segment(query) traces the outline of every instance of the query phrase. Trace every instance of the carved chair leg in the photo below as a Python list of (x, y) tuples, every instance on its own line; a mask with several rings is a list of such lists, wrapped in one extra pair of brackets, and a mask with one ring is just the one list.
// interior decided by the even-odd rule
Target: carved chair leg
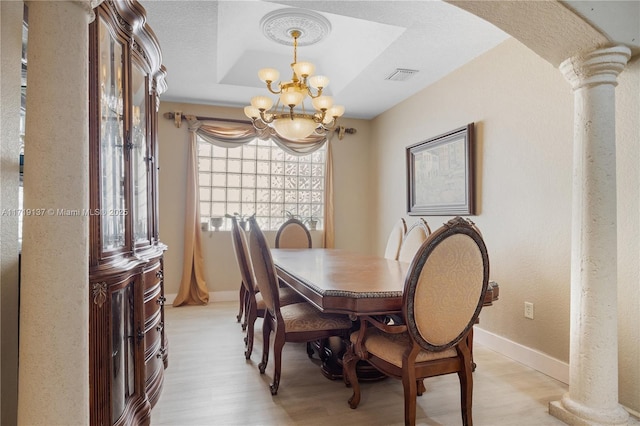
[(353, 345), (350, 345), (347, 351), (343, 357), (343, 373), (345, 384), (352, 387), (353, 393), (348, 402), (351, 408), (354, 409), (359, 405), (360, 399), (360, 388), (356, 372), (356, 365), (360, 358), (353, 352)]
[(312, 358), (314, 353), (313, 344), (313, 342), (307, 342), (306, 345), (306, 351), (309, 358)]
[(460, 383), (461, 401), (461, 413), (463, 426), (473, 426), (472, 413), (473, 378), (471, 354), (469, 353), (464, 361), (462, 369), (458, 373)]
[(417, 396), (421, 396), (426, 390), (426, 388), (424, 384), (424, 379), (421, 379), (417, 380)]
[[(247, 331), (247, 327), (249, 327), (249, 323), (252, 319), (252, 314), (251, 312), (252, 308), (255, 309), (251, 300), (248, 296), (248, 294), (245, 290), (244, 316), (244, 319), (242, 323), (242, 330)], [(248, 345), (249, 338), (248, 331), (244, 339), (245, 345)], [(256, 314), (257, 315), (254, 311), (253, 318), (254, 323)]]
[(262, 359), (258, 367), (261, 374), (264, 374), (267, 366), (268, 361), (269, 349), (270, 342), (269, 342), (271, 331), (271, 318), (267, 311), (265, 315), (263, 323), (263, 348)]
[(404, 391), (404, 409), (405, 425), (415, 425), (416, 421), (416, 402), (418, 382), (416, 378), (415, 369), (414, 365), (409, 365), (409, 367), (403, 365), (403, 374), (402, 379)]
[(278, 391), (281, 374), (282, 350), (285, 343), (285, 338), (284, 331), (277, 330), (274, 342), (274, 373), (273, 382), (270, 386), (271, 394), (276, 395)]
[(251, 303), (251, 299), (247, 290), (245, 288), (244, 297), (244, 311), (245, 309), (244, 319), (242, 323), (242, 330), (245, 331), (247, 326), (248, 319), (248, 315), (247, 314), (249, 310)]
[(241, 282), (239, 294), (239, 310), (238, 314), (236, 318), (238, 323), (241, 321), (245, 304), (245, 291), (246, 291), (243, 283)]
[(247, 332), (245, 340), (246, 346), (245, 357), (247, 360), (250, 359), (252, 353), (254, 338), (255, 330), (255, 323), (257, 316), (256, 308), (252, 303), (247, 308), (247, 312), (244, 314), (248, 317), (247, 322)]
[(467, 345), (469, 349), (472, 368), (472, 371), (475, 371), (477, 365), (476, 364), (473, 359), (473, 332), (474, 330), (472, 326), (467, 337)]

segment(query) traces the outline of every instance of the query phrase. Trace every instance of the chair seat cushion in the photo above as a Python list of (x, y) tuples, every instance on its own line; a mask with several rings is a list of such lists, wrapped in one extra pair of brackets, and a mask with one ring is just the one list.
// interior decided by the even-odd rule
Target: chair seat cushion
[[(279, 289), (280, 303), (281, 306), (285, 306), (291, 304), (305, 302), (304, 298), (292, 289), (288, 287)], [(256, 305), (258, 310), (264, 310), (266, 307), (265, 303), (259, 291), (258, 293), (255, 294), (256, 298)]]
[[(402, 360), (403, 354), (413, 345), (408, 333), (390, 334), (374, 328), (369, 328), (366, 333), (363, 345), (367, 352), (390, 363), (402, 368)], [(457, 353), (455, 348), (450, 348), (440, 352), (434, 352), (422, 350), (418, 354), (416, 358), (416, 363), (433, 360), (456, 357)], [(358, 331), (351, 333), (350, 339), (355, 345), (358, 335)]]
[(321, 330), (330, 330), (351, 329), (352, 323), (347, 315), (322, 313), (307, 302), (287, 305), (281, 307), (281, 312), (285, 325), (285, 332), (291, 332)]

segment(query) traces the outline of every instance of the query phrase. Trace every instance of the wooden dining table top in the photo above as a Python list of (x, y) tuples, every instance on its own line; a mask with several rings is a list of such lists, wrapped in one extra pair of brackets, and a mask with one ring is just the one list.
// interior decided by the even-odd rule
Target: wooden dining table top
[[(377, 256), (358, 253), (340, 249), (306, 248), (302, 249), (270, 249), (279, 279), (303, 296), (306, 300), (322, 312), (351, 314), (350, 316), (391, 314), (401, 312), (402, 308), (402, 298), (405, 280), (410, 264)], [(499, 285), (495, 282), (490, 280), (483, 306), (491, 306), (499, 297)]]
[(405, 278), (409, 267), (409, 263), (391, 260), (379, 256), (362, 254), (339, 249), (270, 249), (278, 276), (283, 281), (299, 293), (318, 309), (323, 312), (342, 313), (357, 315), (368, 315), (394, 313), (402, 310), (402, 296)]

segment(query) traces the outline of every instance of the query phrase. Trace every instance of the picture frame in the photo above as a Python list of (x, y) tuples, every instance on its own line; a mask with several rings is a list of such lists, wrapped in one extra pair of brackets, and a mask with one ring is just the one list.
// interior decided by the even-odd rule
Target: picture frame
[(475, 215), (475, 146), (474, 123), (470, 123), (465, 126), (446, 133), (406, 147), (407, 171), (407, 213), (412, 216), (431, 215), (441, 216), (450, 215)]

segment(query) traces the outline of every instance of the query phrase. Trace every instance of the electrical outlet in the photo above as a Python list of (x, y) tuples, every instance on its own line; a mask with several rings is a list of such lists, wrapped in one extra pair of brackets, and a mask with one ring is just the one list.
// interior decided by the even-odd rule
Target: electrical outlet
[(534, 304), (530, 302), (524, 302), (524, 317), (530, 319), (534, 319)]

